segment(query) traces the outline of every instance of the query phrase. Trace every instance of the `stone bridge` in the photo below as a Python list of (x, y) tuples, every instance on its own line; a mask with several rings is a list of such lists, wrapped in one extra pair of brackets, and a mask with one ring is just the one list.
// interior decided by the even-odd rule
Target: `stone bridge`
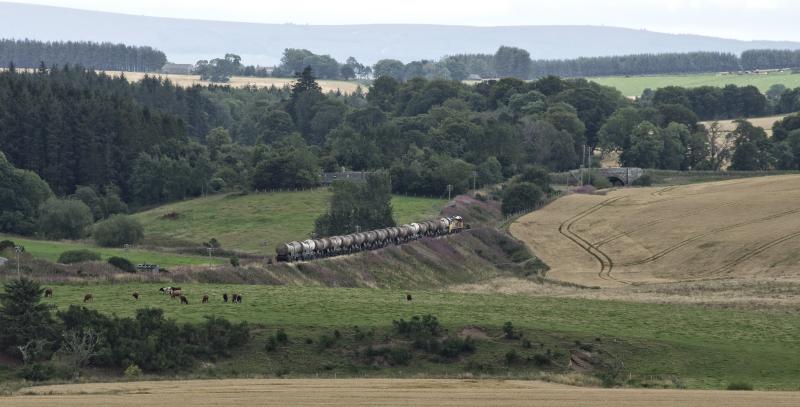
[[(637, 179), (644, 175), (644, 171), (642, 168), (632, 167), (618, 167), (614, 168), (599, 168), (591, 169), (592, 172), (605, 176), (614, 186), (628, 186)], [(576, 181), (580, 179), (580, 170), (569, 171)]]

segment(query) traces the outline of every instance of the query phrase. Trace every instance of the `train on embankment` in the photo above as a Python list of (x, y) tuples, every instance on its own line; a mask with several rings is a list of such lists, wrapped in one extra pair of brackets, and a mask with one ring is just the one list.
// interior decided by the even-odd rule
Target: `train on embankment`
[(461, 216), (453, 216), (425, 222), (405, 224), (400, 226), (373, 230), (345, 235), (328, 237), (283, 243), (276, 247), (276, 260), (280, 262), (290, 262), (328, 257), (368, 250), (378, 249), (390, 245), (397, 245), (426, 237), (441, 236), (458, 233), (468, 227)]

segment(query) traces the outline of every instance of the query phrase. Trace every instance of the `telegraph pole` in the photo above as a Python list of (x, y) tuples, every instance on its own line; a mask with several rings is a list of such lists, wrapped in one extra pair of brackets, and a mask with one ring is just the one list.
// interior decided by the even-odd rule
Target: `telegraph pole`
[(17, 259), (17, 268), (18, 280), (21, 280), (20, 261), (22, 250), (23, 250), (21, 246), (15, 246), (15, 252)]
[(209, 267), (212, 267), (212, 253), (214, 249), (215, 248), (209, 247), (207, 249), (209, 260)]
[(448, 201), (452, 200), (451, 199), (451, 194), (453, 187), (453, 185), (452, 184), (448, 184), (447, 187), (448, 197)]
[(473, 179), (473, 191), (476, 191), (476, 185), (477, 171), (473, 171), (472, 173)]

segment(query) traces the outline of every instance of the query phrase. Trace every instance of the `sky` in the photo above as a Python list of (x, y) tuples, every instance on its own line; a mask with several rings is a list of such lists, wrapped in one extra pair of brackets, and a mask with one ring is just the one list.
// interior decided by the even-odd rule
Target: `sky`
[(41, 4), (138, 15), (263, 23), (326, 24), (415, 23), (487, 26), (520, 25), (598, 25), (622, 27), (681, 34), (696, 34), (747, 40), (783, 40), (800, 41), (800, 0), (612, 0), (602, 1), (580, 0), (490, 0), (395, 0), (391, 1), (369, 0), (304, 0), (300, 1), (272, 0), (114, 0), (15, 0), (21, 3)]

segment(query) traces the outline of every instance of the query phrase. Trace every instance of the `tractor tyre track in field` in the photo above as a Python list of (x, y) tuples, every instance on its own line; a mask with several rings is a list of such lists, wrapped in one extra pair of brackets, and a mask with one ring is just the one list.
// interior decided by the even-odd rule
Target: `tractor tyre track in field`
[(687, 239), (685, 239), (651, 256), (638, 260), (621, 264), (621, 266), (628, 266), (645, 264), (659, 259), (687, 245), (692, 242), (717, 233), (726, 231), (767, 221), (776, 219), (800, 212), (800, 208), (786, 211), (774, 214), (753, 220), (741, 222), (710, 230), (693, 236)]
[(579, 221), (589, 215), (616, 201), (623, 199), (623, 197), (608, 199), (585, 210), (562, 222), (559, 226), (559, 233), (570, 240), (592, 256), (600, 263), (600, 270), (598, 276), (604, 280), (611, 280), (625, 284), (630, 284), (630, 282), (624, 281), (611, 276), (614, 265), (613, 261), (611, 257), (578, 234), (572, 230), (572, 226)]
[(717, 206), (707, 207), (692, 211), (687, 212), (671, 217), (657, 219), (637, 226), (631, 229), (609, 237), (594, 243), (595, 246), (599, 247), (618, 239), (649, 228), (666, 221), (677, 219), (682, 219), (686, 217), (694, 216), (705, 212), (721, 208), (738, 204), (738, 202), (730, 201)]
[(726, 270), (729, 270), (738, 265), (772, 248), (792, 239), (800, 236), (800, 231), (797, 231), (784, 235), (763, 244), (757, 247), (751, 251), (740, 256), (707, 273), (704, 273), (704, 276), (709, 276), (718, 274)]

